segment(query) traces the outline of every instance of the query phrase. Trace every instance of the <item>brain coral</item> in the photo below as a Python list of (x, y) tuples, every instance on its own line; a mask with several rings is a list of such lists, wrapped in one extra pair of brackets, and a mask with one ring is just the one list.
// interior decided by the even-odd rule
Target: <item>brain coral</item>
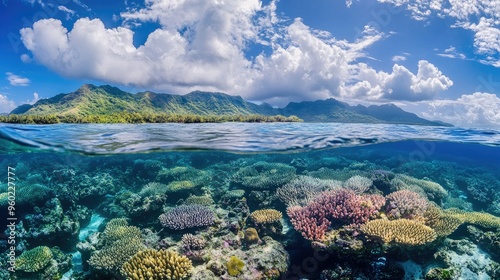
[(162, 250), (146, 249), (137, 253), (125, 263), (122, 266), (121, 272), (127, 279), (140, 280), (177, 280), (188, 279), (191, 273), (193, 267), (191, 262), (187, 257), (182, 256), (175, 252)]

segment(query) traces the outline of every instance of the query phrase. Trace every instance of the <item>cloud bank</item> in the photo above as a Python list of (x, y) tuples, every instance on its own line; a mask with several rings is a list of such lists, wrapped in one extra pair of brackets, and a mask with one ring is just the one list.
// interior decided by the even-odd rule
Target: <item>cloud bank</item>
[[(233, 1), (223, 4), (215, 0), (149, 0), (143, 9), (130, 10), (121, 14), (125, 25), (117, 28), (106, 28), (100, 19), (80, 18), (69, 31), (58, 19), (46, 19), (35, 22), (31, 28), (25, 28), (20, 31), (23, 43), (30, 52), (33, 60), (64, 76), (100, 80), (105, 82), (177, 93), (183, 93), (196, 89), (221, 91), (242, 96), (250, 100), (268, 102), (275, 105), (283, 105), (290, 101), (307, 100), (331, 97), (354, 98), (366, 97), (371, 100), (387, 101), (394, 100), (420, 100), (431, 99), (451, 86), (453, 82), (431, 63), (425, 60), (419, 61), (417, 73), (413, 73), (403, 66), (394, 64), (391, 74), (376, 70), (358, 60), (366, 56), (365, 50), (386, 36), (367, 25), (360, 39), (352, 42), (336, 39), (327, 32), (310, 28), (299, 18), (288, 22), (276, 15), (277, 0), (265, 6), (259, 0), (247, 0)], [(151, 33), (144, 44), (136, 47), (133, 43), (134, 32), (132, 27), (148, 21), (157, 22), (162, 26)], [(251, 46), (259, 46), (263, 51), (251, 57), (246, 53)]]

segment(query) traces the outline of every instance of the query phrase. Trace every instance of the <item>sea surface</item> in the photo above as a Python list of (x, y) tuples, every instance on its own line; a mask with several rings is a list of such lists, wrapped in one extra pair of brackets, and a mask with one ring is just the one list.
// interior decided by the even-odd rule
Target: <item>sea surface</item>
[(19, 125), (0, 124), (0, 193), (0, 216), (2, 237), (0, 244), (1, 279), (142, 279), (159, 279), (169, 273), (176, 279), (500, 279), (500, 130), (381, 124), (299, 123), (219, 123), (215, 124), (96, 124)]

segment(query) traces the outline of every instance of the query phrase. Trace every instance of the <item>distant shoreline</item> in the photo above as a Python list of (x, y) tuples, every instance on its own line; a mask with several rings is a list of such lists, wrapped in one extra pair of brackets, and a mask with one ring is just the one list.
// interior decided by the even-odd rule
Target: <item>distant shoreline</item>
[(118, 113), (107, 115), (91, 115), (87, 116), (67, 115), (61, 116), (53, 114), (47, 115), (20, 115), (12, 114), (5, 116), (0, 116), (0, 123), (23, 124), (56, 124), (60, 123), (79, 124), (77, 123), (86, 124), (125, 124), (154, 123), (211, 123), (234, 122), (264, 123), (275, 122), (303, 122), (303, 120), (295, 116), (286, 117), (281, 115), (268, 116), (264, 115), (191, 115), (169, 114), (152, 114), (130, 113)]

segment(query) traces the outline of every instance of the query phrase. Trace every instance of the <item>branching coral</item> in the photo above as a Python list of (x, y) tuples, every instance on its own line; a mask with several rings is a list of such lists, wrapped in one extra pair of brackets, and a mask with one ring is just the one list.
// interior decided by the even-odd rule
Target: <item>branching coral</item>
[(366, 177), (365, 177), (357, 175), (350, 178), (346, 181), (343, 183), (343, 187), (354, 191), (355, 193), (360, 194), (367, 192), (373, 184), (372, 180)]
[(276, 188), (285, 184), (292, 180), (295, 176), (296, 169), (294, 167), (280, 163), (257, 162), (255, 164), (241, 168), (233, 177), (234, 182), (246, 187), (261, 189)]
[(89, 264), (96, 269), (112, 271), (118, 271), (123, 264), (133, 255), (145, 247), (142, 242), (142, 236), (139, 228), (133, 226), (129, 226), (125, 219), (112, 219), (107, 225), (102, 235), (102, 239), (105, 244), (103, 248), (92, 255), (89, 260)]
[(188, 279), (191, 273), (193, 267), (191, 262), (187, 257), (182, 256), (175, 252), (162, 250), (147, 249), (136, 253), (134, 256), (124, 263), (121, 269), (121, 273), (128, 279), (137, 280), (177, 280)]
[(397, 174), (395, 177), (395, 180), (398, 180), (406, 185), (405, 189), (410, 188), (415, 188), (415, 186), (422, 189), (430, 200), (434, 200), (435, 201), (440, 200), (447, 196), (448, 192), (439, 184), (428, 180), (419, 179), (409, 176), (401, 174)]
[(287, 208), (287, 213), (295, 229), (301, 233), (306, 239), (313, 240), (322, 240), (328, 228), (331, 224), (333, 220), (347, 224), (363, 224), (371, 218), (377, 217), (379, 210), (385, 203), (385, 199), (379, 195), (368, 195), (366, 196), (356, 195), (353, 191), (345, 189), (342, 189), (324, 193), (305, 207), (294, 206)]
[(385, 243), (389, 243), (393, 241), (397, 243), (411, 245), (422, 245), (434, 241), (437, 236), (435, 231), (431, 228), (418, 221), (405, 219), (393, 220), (392, 221), (388, 220), (379, 219), (377, 220), (372, 220), (361, 226), (361, 230), (367, 235), (381, 238)]
[(214, 202), (214, 201), (211, 197), (206, 195), (200, 196), (194, 196), (192, 195), (185, 199), (184, 203), (188, 205), (194, 205), (192, 204), (208, 206), (213, 204)]
[(194, 250), (199, 250), (204, 249), (207, 243), (205, 239), (203, 237), (191, 234), (188, 233), (183, 235), (181, 240), (183, 247), (183, 249), (187, 251)]
[(295, 206), (293, 205), (305, 206), (306, 205), (315, 198), (323, 191), (332, 190), (341, 188), (342, 184), (340, 181), (331, 180), (323, 179), (318, 179), (313, 177), (307, 176), (300, 176), (281, 187), (277, 189), (276, 194), (280, 200), (288, 206)]
[(16, 269), (27, 272), (36, 272), (42, 269), (49, 264), (52, 259), (53, 255), (49, 247), (44, 246), (40, 246), (24, 252), (16, 259)]
[(208, 226), (213, 224), (215, 216), (214, 212), (208, 208), (204, 206), (198, 205), (181, 205), (159, 216), (160, 223), (165, 227), (176, 230), (182, 230), (188, 228)]
[(392, 219), (406, 218), (407, 219), (417, 219), (423, 217), (424, 213), (428, 207), (428, 201), (417, 193), (407, 190), (401, 190), (389, 194), (386, 198), (386, 212), (388, 217)]
[(250, 217), (256, 224), (271, 223), (278, 221), (282, 218), (282, 213), (279, 211), (272, 209), (263, 209), (261, 210), (257, 210), (251, 213)]

